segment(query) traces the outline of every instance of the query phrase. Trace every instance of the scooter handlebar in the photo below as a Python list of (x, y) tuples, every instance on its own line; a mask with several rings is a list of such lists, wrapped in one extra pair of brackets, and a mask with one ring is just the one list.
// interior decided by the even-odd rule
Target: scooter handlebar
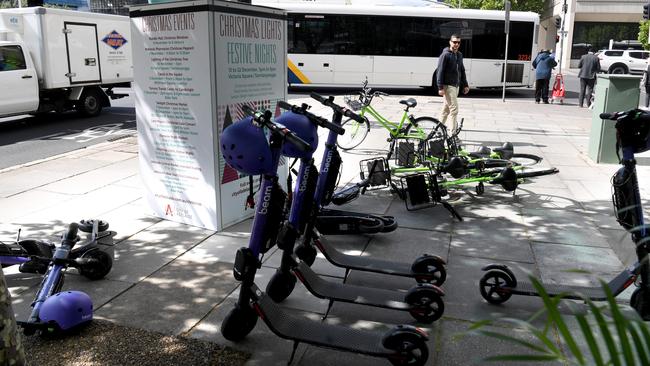
[(341, 126), (335, 124), (330, 122), (324, 118), (307, 111), (309, 107), (306, 103), (301, 106), (293, 105), (289, 103), (282, 101), (278, 101), (278, 106), (283, 109), (292, 111), (292, 112), (305, 115), (311, 122), (317, 125), (328, 129), (335, 132), (339, 135), (343, 135), (345, 131)]
[(310, 145), (299, 137), (293, 132), (284, 126), (274, 123), (271, 119), (272, 114), (271, 111), (267, 110), (263, 112), (256, 111), (248, 105), (243, 105), (242, 110), (246, 113), (253, 116), (254, 121), (268, 128), (273, 133), (280, 135), (287, 141), (295, 146), (299, 151), (309, 152), (313, 150)]

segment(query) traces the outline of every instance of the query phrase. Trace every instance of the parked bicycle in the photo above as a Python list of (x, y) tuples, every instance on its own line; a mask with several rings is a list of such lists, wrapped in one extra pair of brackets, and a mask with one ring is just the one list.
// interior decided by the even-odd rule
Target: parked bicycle
[(416, 117), (408, 112), (417, 105), (417, 101), (413, 98), (402, 100), (398, 103), (405, 105), (405, 109), (399, 122), (391, 121), (380, 114), (371, 104), (374, 98), (388, 96), (388, 94), (380, 91), (374, 91), (369, 87), (367, 79), (363, 83), (362, 88), (357, 99), (349, 98), (345, 98), (346, 104), (360, 116), (364, 117), (364, 122), (359, 122), (350, 118), (343, 121), (342, 126), (345, 130), (345, 134), (338, 139), (337, 146), (344, 150), (350, 150), (360, 145), (366, 138), (370, 130), (370, 117), (389, 132), (389, 141), (391, 144), (388, 160), (395, 145), (395, 141), (402, 139), (413, 139), (421, 141), (425, 140), (429, 135), (432, 129), (437, 125), (438, 121), (431, 117)]

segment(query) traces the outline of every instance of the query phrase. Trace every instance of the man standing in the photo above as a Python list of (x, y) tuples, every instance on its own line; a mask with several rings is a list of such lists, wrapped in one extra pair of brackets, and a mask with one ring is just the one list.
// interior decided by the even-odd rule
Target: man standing
[(579, 103), (579, 107), (583, 108), (583, 103), (586, 95), (588, 107), (590, 106), (591, 101), (591, 97), (595, 83), (597, 74), (600, 70), (600, 65), (599, 58), (594, 53), (592, 48), (589, 48), (589, 52), (580, 58), (579, 65), (580, 70), (579, 74), (580, 82)]
[(541, 99), (547, 105), (549, 102), (549, 86), (552, 70), (557, 64), (554, 58), (551, 54), (549, 50), (541, 50), (531, 65), (535, 68), (536, 81), (535, 84), (535, 102), (539, 104)]
[(459, 51), (461, 39), (458, 35), (453, 34), (450, 38), (448, 47), (443, 50), (439, 58), (436, 76), (438, 90), (438, 94), (444, 97), (445, 101), (441, 115), (441, 122), (446, 125), (447, 117), (451, 118), (452, 124), (450, 134), (457, 129), (457, 124), (458, 106), (457, 97), (461, 88), (464, 94), (468, 93), (469, 89), (464, 66), (462, 53)]

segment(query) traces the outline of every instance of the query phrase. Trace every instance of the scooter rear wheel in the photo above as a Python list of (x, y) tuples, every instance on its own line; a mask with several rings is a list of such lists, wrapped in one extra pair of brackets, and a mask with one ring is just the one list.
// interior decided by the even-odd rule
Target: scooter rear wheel
[[(94, 223), (95, 220), (91, 219), (89, 220), (81, 220), (79, 223), (79, 230), (87, 233), (91, 232), (93, 227)], [(98, 231), (101, 232), (108, 230), (109, 226), (108, 222), (102, 221), (104, 220), (99, 220), (98, 225)]]
[(238, 342), (245, 338), (255, 327), (258, 317), (255, 311), (248, 306), (241, 307), (237, 303), (234, 308), (227, 315), (221, 325), (221, 332), (224, 338), (233, 342)]
[(499, 270), (490, 270), (482, 277), (479, 284), (482, 297), (488, 302), (492, 304), (501, 304), (508, 300), (512, 295), (512, 293), (499, 290), (503, 287), (514, 287), (514, 282), (507, 273)]
[(444, 303), (440, 295), (429, 289), (417, 289), (420, 290), (410, 294), (406, 297), (405, 301), (412, 307), (409, 312), (413, 318), (422, 323), (431, 323), (439, 319), (444, 314)]
[(416, 260), (411, 269), (415, 276), (415, 278), (418, 283), (429, 283), (440, 287), (446, 280), (446, 270), (443, 262), (435, 256), (425, 255)]
[(395, 349), (399, 354), (395, 357), (388, 358), (392, 365), (401, 366), (421, 366), (425, 365), (429, 355), (429, 351), (425, 341), (412, 334), (399, 334), (399, 346)]

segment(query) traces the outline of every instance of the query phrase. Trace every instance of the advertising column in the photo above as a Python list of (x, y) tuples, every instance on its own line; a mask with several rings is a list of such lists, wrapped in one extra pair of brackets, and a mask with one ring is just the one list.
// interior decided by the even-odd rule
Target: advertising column
[[(286, 23), (283, 15), (263, 14), (256, 15), (219, 12), (215, 14), (215, 27), (217, 80), (218, 106), (217, 112), (219, 133), (231, 123), (245, 116), (241, 109), (242, 105), (248, 105), (256, 109), (272, 109), (277, 117), (279, 111), (276, 107), (277, 101), (285, 99), (287, 82), (286, 77)], [(219, 152), (219, 180), (221, 203), (221, 215), (224, 225), (240, 221), (241, 208), (250, 192), (249, 178), (240, 174), (227, 165)], [(286, 171), (286, 165), (282, 159), (280, 171)], [(255, 177), (255, 189), (259, 177)]]
[(249, 180), (227, 165), (221, 156), (219, 148), (219, 136), (224, 128), (245, 116), (241, 108), (245, 104), (257, 109), (270, 109), (276, 112), (276, 101), (286, 99), (286, 24), (283, 11), (223, 1), (194, 1), (137, 6), (131, 8), (136, 106), (140, 167), (147, 205), (156, 216), (217, 231), (253, 215), (253, 210), (246, 209), (245, 203), (250, 191)]
[(145, 197), (154, 214), (160, 217), (216, 230), (217, 226), (216, 191), (214, 169), (212, 110), (213, 101), (210, 78), (210, 38), (208, 12), (188, 12), (172, 14), (161, 14), (132, 18), (134, 33), (134, 72), (141, 176), (145, 190)]

